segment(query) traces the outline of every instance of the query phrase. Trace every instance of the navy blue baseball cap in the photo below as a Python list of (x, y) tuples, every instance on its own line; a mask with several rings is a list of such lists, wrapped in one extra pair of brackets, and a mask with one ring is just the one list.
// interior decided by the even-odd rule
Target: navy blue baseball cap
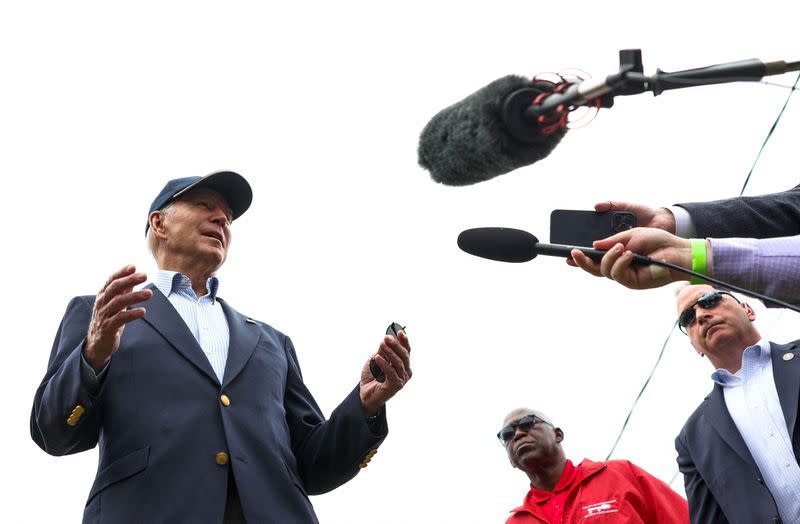
[(191, 189), (203, 187), (215, 190), (225, 198), (232, 211), (232, 220), (238, 218), (250, 207), (252, 200), (252, 189), (248, 182), (238, 173), (231, 171), (218, 171), (203, 177), (198, 176), (186, 177), (170, 180), (164, 187), (151, 204), (148, 214), (148, 218), (145, 233), (149, 231), (149, 216), (154, 211), (161, 210), (174, 200)]

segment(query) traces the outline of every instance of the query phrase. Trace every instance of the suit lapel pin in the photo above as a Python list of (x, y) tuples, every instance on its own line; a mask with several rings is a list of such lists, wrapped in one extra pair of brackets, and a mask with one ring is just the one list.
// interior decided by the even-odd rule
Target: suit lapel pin
[(783, 360), (788, 362), (795, 358), (795, 354), (793, 353), (785, 353), (782, 358), (783, 358)]

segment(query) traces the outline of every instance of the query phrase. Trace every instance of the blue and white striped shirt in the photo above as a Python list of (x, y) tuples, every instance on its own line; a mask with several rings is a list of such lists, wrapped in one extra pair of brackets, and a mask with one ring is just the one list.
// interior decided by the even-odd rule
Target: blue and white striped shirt
[(182, 318), (204, 352), (220, 382), (222, 382), (229, 349), (230, 331), (221, 305), (216, 299), (219, 282), (216, 277), (211, 277), (206, 281), (207, 294), (198, 298), (192, 288), (192, 283), (188, 277), (178, 272), (173, 271), (159, 270), (153, 283), (167, 298)]
[(724, 398), (729, 413), (747, 446), (761, 473), (765, 484), (773, 496), (782, 520), (786, 523), (800, 523), (800, 499), (797, 495), (797, 490), (800, 485), (800, 467), (794, 455), (792, 444), (777, 392), (772, 368), (771, 349), (768, 341), (762, 340), (758, 344), (745, 349), (742, 360), (742, 368), (734, 375), (723, 369), (718, 369), (712, 375), (712, 379), (723, 387)]

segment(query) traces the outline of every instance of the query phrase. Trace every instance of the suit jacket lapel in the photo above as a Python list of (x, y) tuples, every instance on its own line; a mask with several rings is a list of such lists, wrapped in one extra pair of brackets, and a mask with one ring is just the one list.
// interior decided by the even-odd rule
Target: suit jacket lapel
[[(770, 343), (774, 378), (778, 395), (785, 419), (790, 437), (794, 434), (798, 411), (798, 397), (800, 393), (800, 354), (798, 354), (798, 347), (795, 343), (784, 345)], [(785, 355), (794, 355), (791, 357), (785, 360)]]
[(229, 325), (230, 340), (227, 360), (223, 378), (223, 387), (229, 384), (242, 370), (254, 351), (260, 336), (260, 330), (257, 323), (234, 310), (223, 301), (218, 299), (222, 307)]
[(703, 413), (715, 430), (728, 445), (745, 461), (755, 467), (755, 462), (729, 413), (725, 403), (723, 391), (721, 386), (715, 384), (714, 389), (711, 394), (707, 399)]
[(146, 287), (153, 290), (153, 295), (150, 300), (132, 307), (142, 306), (146, 308), (146, 315), (142, 318), (157, 331), (179, 352), (216, 383), (219, 383), (208, 359), (203, 352), (194, 336), (178, 313), (169, 301), (158, 288), (151, 284)]

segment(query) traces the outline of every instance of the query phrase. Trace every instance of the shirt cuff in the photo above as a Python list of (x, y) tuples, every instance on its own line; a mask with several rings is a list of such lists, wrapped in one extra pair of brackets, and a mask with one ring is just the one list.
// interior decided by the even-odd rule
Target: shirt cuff
[(758, 283), (754, 278), (757, 273), (758, 250), (759, 240), (747, 238), (730, 238), (724, 239), (708, 238), (714, 257), (714, 276), (721, 280), (730, 281), (749, 289), (754, 289)]
[(675, 221), (675, 235), (684, 238), (692, 238), (697, 236), (696, 227), (689, 212), (683, 208), (678, 206), (668, 206), (667, 209), (673, 214)]
[(96, 393), (106, 375), (109, 363), (106, 363), (102, 370), (98, 373), (95, 373), (94, 369), (87, 363), (81, 351), (81, 376), (84, 383), (92, 394)]

